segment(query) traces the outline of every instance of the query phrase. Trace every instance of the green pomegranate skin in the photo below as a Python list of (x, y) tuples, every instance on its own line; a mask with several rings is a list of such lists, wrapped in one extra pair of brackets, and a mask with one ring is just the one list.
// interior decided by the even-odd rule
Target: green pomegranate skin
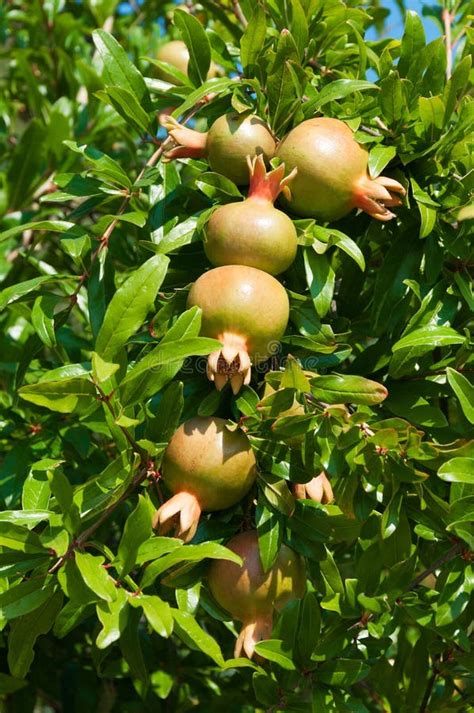
[(247, 162), (247, 155), (252, 157), (261, 153), (266, 161), (274, 156), (276, 145), (275, 141), (268, 127), (264, 121), (254, 115), (229, 113), (221, 116), (211, 126), (207, 135), (207, 157), (212, 170), (225, 176), (238, 185), (247, 185), (249, 181), (249, 174)]
[(312, 217), (327, 221), (337, 220), (347, 214), (354, 206), (354, 187), (358, 179), (366, 175), (367, 170), (368, 152), (354, 138), (352, 130), (345, 124), (337, 119), (325, 118), (315, 118), (303, 122), (292, 130), (277, 147), (276, 154), (285, 164), (288, 171), (297, 167), (297, 174), (292, 183), (292, 200), (288, 201), (283, 195), (280, 202), (291, 212), (302, 217)]
[(187, 302), (187, 307), (197, 306), (202, 309), (202, 318), (201, 335), (219, 339), (225, 334), (231, 334), (242, 338), (249, 356), (257, 363), (267, 358), (277, 350), (277, 343), (284, 334), (289, 317), (289, 302), (287, 294), (282, 285), (272, 276), (256, 268), (240, 265), (229, 265), (213, 269), (201, 275), (191, 288)]
[[(189, 53), (188, 48), (184, 42), (180, 40), (173, 40), (162, 45), (159, 49), (157, 55), (157, 59), (171, 65), (185, 75), (188, 75)], [(164, 81), (175, 84), (176, 80), (172, 75), (157, 67), (156, 69), (158, 77)], [(207, 79), (216, 77), (217, 66), (212, 61), (207, 75)]]
[(241, 557), (243, 561), (242, 566), (227, 560), (215, 560), (210, 568), (208, 579), (210, 590), (215, 600), (237, 620), (247, 622), (272, 613), (273, 608), (280, 611), (290, 600), (304, 597), (306, 583), (306, 573), (302, 558), (283, 543), (273, 567), (266, 574), (263, 570), (260, 558), (257, 532), (253, 530), (240, 533), (231, 539), (225, 546)]
[(232, 506), (244, 497), (254, 483), (257, 474), (255, 457), (247, 436), (240, 430), (229, 430), (224, 419), (213, 417), (196, 417), (182, 424), (174, 434), (165, 452), (162, 463), (162, 477), (168, 488), (175, 494), (183, 491), (195, 496), (204, 512), (225, 509)]
[(285, 271), (295, 259), (297, 248), (296, 230), (290, 218), (283, 212), (274, 208), (270, 202), (247, 199), (240, 203), (231, 203), (221, 206), (212, 214), (205, 231), (204, 249), (209, 261), (215, 266), (232, 264), (249, 266), (277, 275)]
[[(157, 55), (157, 59), (171, 65), (177, 69), (182, 73), (187, 75), (188, 64), (189, 60), (189, 52), (184, 42), (177, 40), (166, 43), (159, 48)], [(173, 83), (176, 81), (173, 76), (165, 72), (165, 71), (157, 67), (157, 72), (160, 78), (166, 81)]]

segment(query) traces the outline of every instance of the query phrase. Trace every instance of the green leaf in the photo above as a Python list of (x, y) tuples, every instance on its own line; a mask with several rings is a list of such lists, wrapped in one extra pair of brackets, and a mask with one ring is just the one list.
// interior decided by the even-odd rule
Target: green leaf
[(184, 41), (188, 49), (190, 57), (188, 68), (188, 76), (195, 86), (199, 86), (205, 82), (210, 67), (211, 55), (210, 45), (208, 37), (202, 25), (199, 20), (189, 13), (179, 9), (176, 9), (173, 14), (173, 19), (174, 23), (179, 30)]
[(304, 259), (306, 278), (316, 312), (319, 317), (324, 317), (330, 309), (334, 291), (335, 281), (335, 274), (326, 255), (317, 255), (312, 248), (304, 250)]
[(382, 402), (387, 396), (387, 389), (383, 385), (360, 376), (355, 376), (335, 374), (324, 376), (318, 376), (310, 380), (312, 393), (317, 399), (331, 404), (342, 403), (349, 403), (373, 405)]
[(126, 521), (118, 549), (118, 558), (121, 564), (120, 571), (121, 576), (128, 574), (135, 564), (137, 554), (141, 545), (151, 536), (152, 528), (151, 522), (152, 514), (149, 502), (140, 494), (137, 505)]
[(46, 275), (38, 277), (22, 282), (18, 283), (0, 292), (0, 311), (10, 304), (19, 300), (26, 295), (34, 291), (42, 285), (48, 283), (53, 283), (61, 281), (61, 277), (57, 275)]
[(444, 463), (438, 470), (438, 476), (443, 480), (447, 482), (457, 482), (474, 484), (474, 458), (462, 457), (455, 457)]
[(104, 76), (107, 86), (115, 86), (120, 87), (132, 93), (140, 105), (147, 111), (152, 109), (151, 102), (145, 82), (140, 72), (130, 61), (125, 50), (117, 41), (114, 37), (104, 30), (99, 29), (94, 31), (92, 37), (98, 53), (103, 63), (104, 70)]
[(34, 526), (40, 522), (49, 519), (56, 514), (46, 510), (29, 510), (20, 510), (0, 511), (0, 522), (7, 522), (16, 523), (20, 525), (27, 525)]
[(403, 87), (398, 71), (391, 71), (389, 75), (380, 81), (380, 89), (379, 100), (384, 117), (389, 125), (398, 122), (403, 116), (406, 104)]
[(45, 549), (42, 544), (37, 534), (19, 525), (8, 522), (4, 522), (0, 521), (0, 546), (4, 547), (8, 549), (28, 553), (44, 553)]
[(427, 325), (412, 332), (396, 342), (392, 347), (392, 351), (397, 351), (401, 349), (412, 347), (423, 346), (430, 350), (436, 347), (441, 347), (464, 343), (465, 337), (461, 335), (456, 331), (450, 327), (434, 326)]
[(163, 392), (158, 407), (153, 418), (148, 421), (146, 436), (155, 442), (162, 443), (168, 442), (178, 426), (182, 411), (184, 406), (183, 387), (183, 382), (173, 381)]
[(44, 220), (46, 221), (40, 221), (25, 223), (21, 223), (21, 224), (4, 231), (0, 233), (0, 243), (5, 242), (18, 235), (19, 235), (28, 230), (47, 231), (63, 233), (78, 227), (72, 222), (58, 220), (54, 221)]
[(405, 16), (405, 29), (400, 48), (400, 57), (397, 68), (401, 76), (406, 76), (412, 64), (416, 64), (419, 60), (419, 54), (425, 45), (425, 36), (423, 24), (420, 18), (416, 12), (409, 10)]
[(122, 654), (129, 667), (132, 676), (137, 679), (143, 685), (145, 691), (149, 683), (149, 676), (143, 653), (141, 642), (141, 631), (139, 627), (140, 616), (140, 612), (130, 608), (127, 624), (119, 640), (119, 643)]
[(312, 117), (316, 109), (320, 109), (323, 106), (328, 103), (345, 97), (356, 92), (360, 92), (370, 90), (377, 90), (380, 88), (375, 84), (366, 80), (338, 79), (331, 82), (321, 89), (317, 97), (306, 104), (304, 108), (305, 116)]
[(318, 601), (314, 592), (308, 592), (301, 603), (296, 644), (298, 655), (300, 659), (305, 667), (310, 664), (311, 658), (320, 636), (321, 620), (321, 613)]
[(255, 75), (255, 69), (263, 47), (265, 42), (266, 34), (267, 30), (266, 25), (266, 17), (264, 9), (261, 5), (256, 5), (252, 16), (240, 40), (241, 56), (241, 60), (243, 68), (245, 74), (251, 77)]
[(53, 347), (56, 345), (56, 338), (54, 326), (54, 309), (58, 301), (58, 297), (51, 295), (44, 295), (38, 297), (35, 301), (32, 310), (32, 324), (41, 340), (46, 346)]
[(9, 187), (9, 208), (13, 211), (24, 205), (29, 201), (31, 192), (41, 176), (41, 169), (45, 170), (43, 163), (45, 156), (45, 140), (47, 132), (45, 125), (39, 119), (33, 118), (27, 125), (13, 152), (9, 156), (9, 166), (7, 176)]
[(383, 170), (387, 165), (396, 155), (396, 148), (393, 146), (386, 146), (378, 145), (370, 150), (368, 165), (369, 172), (371, 177), (375, 178), (380, 175)]
[(183, 541), (176, 538), (166, 537), (158, 537), (154, 536), (140, 545), (137, 555), (136, 562), (139, 566), (140, 565), (151, 560), (154, 560), (161, 556), (170, 552), (173, 550), (183, 546)]
[(28, 685), (28, 682), (24, 680), (20, 680), (0, 672), (0, 694), (5, 695), (13, 694)]
[(96, 339), (96, 352), (106, 361), (112, 361), (121, 349), (142, 324), (148, 313), (151, 309), (168, 267), (169, 259), (162, 255), (155, 255), (138, 268), (119, 288), (115, 293), (107, 308), (104, 320)]
[(102, 627), (96, 639), (96, 644), (99, 649), (105, 649), (120, 638), (125, 629), (128, 622), (128, 600), (126, 592), (122, 589), (118, 589), (116, 593), (116, 599), (113, 601), (101, 601), (96, 604), (97, 615)]
[[(145, 134), (150, 131), (150, 119), (148, 115), (144, 110), (134, 94), (126, 88), (118, 86), (111, 86), (105, 90), (95, 93), (99, 98), (111, 104), (127, 123), (131, 125), (138, 133)], [(121, 216), (122, 221), (125, 216)]]
[(55, 584), (42, 577), (41, 579), (33, 579), (22, 582), (1, 593), (0, 596), (0, 616), (8, 621), (28, 614), (36, 610), (46, 602), (53, 594), (55, 588)]
[(240, 557), (236, 554), (222, 545), (211, 542), (195, 545), (187, 545), (180, 547), (150, 564), (145, 571), (141, 584), (141, 588), (144, 589), (152, 584), (158, 575), (176, 564), (183, 562), (199, 562), (207, 558), (228, 560), (240, 565), (242, 561)]
[(467, 89), (472, 62), (472, 56), (466, 55), (457, 65), (451, 77), (447, 83), (444, 91), (445, 113), (443, 123), (445, 125), (451, 116), (460, 97)]
[(102, 599), (108, 602), (114, 601), (118, 595), (113, 581), (103, 566), (105, 558), (101, 556), (95, 556), (88, 553), (84, 553), (77, 551), (75, 553), (75, 561), (86, 585)]
[(137, 607), (141, 606), (144, 614), (148, 622), (154, 631), (163, 637), (168, 638), (171, 634), (173, 630), (173, 619), (172, 610), (168, 603), (164, 601), (157, 596), (153, 595), (145, 595), (141, 594), (138, 596), (131, 596), (129, 602), (132, 606)]
[(273, 565), (279, 553), (283, 537), (283, 529), (281, 517), (268, 508), (263, 502), (257, 509), (256, 519), (260, 558), (264, 572), (268, 572)]
[(172, 613), (175, 624), (175, 633), (189, 646), (196, 648), (211, 657), (218, 666), (224, 666), (224, 661), (221, 650), (215, 639), (202, 629), (191, 614), (173, 608)]
[(283, 649), (283, 641), (276, 639), (269, 639), (264, 641), (258, 642), (255, 646), (255, 652), (264, 658), (275, 663), (285, 670), (292, 671), (296, 669), (295, 665), (292, 660), (291, 655)]
[(370, 666), (364, 662), (359, 660), (341, 658), (337, 661), (323, 662), (318, 668), (318, 679), (329, 685), (336, 686), (350, 686), (366, 677), (370, 671)]
[(12, 622), (8, 639), (8, 663), (11, 674), (18, 678), (24, 678), (29, 670), (34, 658), (34, 647), (39, 636), (47, 634), (52, 627), (62, 605), (63, 597), (62, 592), (58, 591), (34, 611), (18, 618)]
[(447, 367), (446, 372), (448, 382), (459, 400), (462, 410), (464, 414), (471, 424), (474, 424), (474, 387), (468, 380), (468, 379), (454, 369)]
[(63, 142), (68, 148), (84, 157), (85, 161), (92, 166), (92, 172), (96, 178), (101, 180), (113, 186), (117, 185), (128, 190), (132, 187), (132, 182), (127, 174), (116, 161), (99, 150), (93, 147), (85, 145), (79, 146), (76, 142), (70, 141)]
[(60, 413), (71, 413), (75, 411), (83, 411), (91, 406), (96, 399), (97, 395), (96, 388), (88, 378), (79, 378), (81, 377), (52, 381), (42, 381), (21, 387), (18, 391), (19, 396), (25, 400), (38, 405)]
[(57, 469), (48, 472), (48, 477), (51, 491), (63, 515), (63, 523), (67, 530), (72, 534), (76, 532), (79, 526), (80, 519), (78, 509), (76, 505), (73, 501), (73, 488), (62, 471)]

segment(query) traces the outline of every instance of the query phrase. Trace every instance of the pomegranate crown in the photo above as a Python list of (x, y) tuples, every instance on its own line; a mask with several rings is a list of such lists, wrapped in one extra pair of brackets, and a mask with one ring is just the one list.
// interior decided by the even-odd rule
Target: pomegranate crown
[(168, 131), (169, 136), (176, 145), (164, 152), (164, 162), (179, 158), (199, 158), (206, 155), (207, 143), (207, 133), (199, 132), (188, 128), (169, 115), (162, 115), (159, 120), (161, 125)]
[(295, 167), (285, 178), (285, 164), (281, 163), (277, 168), (267, 171), (262, 154), (260, 154), (253, 157), (247, 156), (247, 161), (250, 176), (248, 197), (260, 199), (274, 203), (281, 192), (287, 200), (291, 200), (291, 192), (288, 184), (293, 180), (298, 170)]

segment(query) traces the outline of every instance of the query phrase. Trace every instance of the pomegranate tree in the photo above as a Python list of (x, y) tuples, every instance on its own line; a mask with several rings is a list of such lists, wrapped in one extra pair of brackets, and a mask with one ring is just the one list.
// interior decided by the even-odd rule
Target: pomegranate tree
[(162, 479), (174, 496), (158, 509), (154, 518), (153, 525), (162, 535), (174, 529), (176, 536), (188, 542), (195, 534), (202, 511), (214, 511), (229, 508), (243, 498), (252, 486), (256, 477), (256, 460), (247, 437), (240, 429), (231, 430), (224, 419), (213, 417), (196, 417), (181, 425), (171, 439), (165, 451), (162, 463)]
[(244, 652), (250, 659), (253, 654), (256, 643), (271, 636), (273, 620), (273, 609), (280, 610), (291, 600), (302, 598), (305, 592), (306, 578), (305, 566), (300, 556), (286, 545), (282, 545), (275, 562), (268, 572), (263, 571), (260, 557), (257, 531), (247, 531), (234, 536), (225, 546), (243, 558), (241, 566), (227, 560), (217, 560), (211, 565), (208, 580), (210, 590), (217, 603), (231, 614), (234, 619), (242, 622), (242, 628), (236, 643), (234, 653), (237, 658)]
[(221, 116), (213, 123), (208, 131), (204, 133), (193, 130), (180, 124), (173, 117), (164, 116), (159, 119), (177, 145), (165, 152), (165, 160), (170, 160), (176, 158), (193, 158), (206, 157), (213, 171), (218, 172), (233, 181), (238, 185), (246, 185), (249, 179), (247, 157), (261, 154), (267, 162), (274, 155), (276, 144), (275, 140), (266, 123), (255, 115), (246, 113), (242, 114), (229, 113)]
[(208, 376), (220, 391), (229, 380), (233, 391), (237, 393), (243, 385), (250, 383), (251, 365), (262, 362), (277, 351), (279, 342), (285, 331), (289, 317), (289, 301), (286, 291), (276, 279), (267, 273), (252, 267), (240, 265), (228, 265), (213, 269), (201, 275), (191, 288), (187, 303), (188, 307), (197, 306), (202, 309), (202, 320), (201, 335), (217, 339), (223, 344), (222, 349), (211, 353), (208, 359)]
[(267, 173), (262, 154), (248, 159), (250, 178), (248, 197), (242, 202), (225, 204), (213, 212), (206, 226), (204, 247), (207, 257), (214, 266), (233, 264), (248, 265), (275, 275), (285, 271), (295, 259), (297, 248), (297, 234), (292, 220), (284, 213), (273, 206), (274, 202), (281, 192), (290, 199), (289, 184), (296, 174), (296, 168), (286, 178), (284, 164)]
[(289, 170), (297, 168), (298, 172), (292, 184), (293, 199), (290, 204), (283, 195), (283, 203), (292, 212), (299, 216), (312, 217), (325, 221), (337, 220), (355, 208), (359, 208), (378, 220), (386, 221), (396, 217), (388, 208), (401, 205), (400, 195), (405, 195), (405, 188), (394, 179), (382, 176), (372, 180), (368, 173), (368, 151), (355, 140), (352, 130), (342, 121), (331, 118), (322, 117), (304, 121), (291, 131), (277, 147), (276, 154), (286, 165)]

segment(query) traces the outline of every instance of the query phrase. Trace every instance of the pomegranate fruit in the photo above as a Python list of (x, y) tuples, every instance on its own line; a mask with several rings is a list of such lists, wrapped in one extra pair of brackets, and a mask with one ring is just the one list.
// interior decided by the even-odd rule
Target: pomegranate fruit
[(243, 384), (249, 384), (251, 373), (251, 363), (258, 364), (276, 352), (278, 343), (285, 331), (289, 317), (289, 301), (285, 289), (273, 276), (252, 267), (239, 265), (229, 265), (213, 269), (201, 275), (191, 288), (187, 302), (188, 308), (196, 305), (202, 309), (201, 335), (218, 339), (223, 344), (222, 349), (211, 353), (208, 358), (208, 377), (220, 391), (229, 380), (233, 391), (237, 393)]
[(246, 185), (249, 179), (247, 157), (261, 154), (267, 161), (274, 155), (276, 144), (268, 126), (257, 116), (250, 114), (240, 114), (228, 113), (218, 118), (206, 133), (202, 133), (183, 126), (171, 117), (161, 117), (160, 121), (167, 130), (177, 146), (165, 152), (164, 157), (166, 161), (176, 158), (191, 158), (206, 157), (212, 170), (221, 174), (239, 185)]
[(306, 483), (294, 483), (292, 488), (293, 490), (293, 494), (299, 499), (309, 499), (324, 504), (329, 504), (334, 501), (333, 491), (329, 480), (324, 472), (322, 472), (317, 476), (316, 476)]
[(202, 511), (214, 511), (229, 508), (244, 497), (254, 482), (257, 473), (255, 457), (247, 437), (241, 430), (230, 430), (224, 419), (213, 417), (196, 417), (182, 424), (173, 435), (165, 451), (162, 463), (162, 477), (164, 482), (174, 495), (156, 511), (152, 524), (162, 535), (174, 529), (176, 535), (185, 541), (191, 540), (196, 531)]
[(279, 194), (284, 193), (289, 196), (288, 183), (294, 178), (295, 170), (285, 178), (285, 169), (284, 164), (267, 173), (262, 154), (248, 160), (250, 179), (248, 196), (243, 202), (223, 204), (211, 215), (205, 230), (204, 250), (212, 265), (219, 266), (231, 264), (251, 266), (275, 275), (285, 271), (295, 259), (297, 248), (297, 235), (293, 222), (286, 214), (275, 208), (273, 204)]
[[(157, 59), (174, 67), (182, 73), (187, 75), (189, 60), (190, 56), (186, 45), (183, 41), (175, 40), (166, 43), (159, 48), (157, 55)], [(173, 76), (162, 69), (157, 67), (157, 74), (159, 78), (172, 84), (176, 84), (176, 80)], [(213, 61), (211, 62), (207, 77), (209, 79), (215, 77), (217, 72), (217, 68)]]
[(363, 210), (376, 219), (386, 221), (396, 216), (387, 208), (402, 204), (398, 195), (405, 195), (405, 190), (402, 185), (393, 179), (382, 176), (371, 180), (367, 170), (369, 152), (355, 140), (352, 130), (342, 121), (330, 118), (314, 118), (303, 122), (291, 131), (277, 147), (276, 154), (286, 165), (289, 170), (298, 169), (297, 175), (292, 184), (292, 192), (293, 198), (290, 205), (283, 197), (283, 202), (291, 211), (300, 216), (311, 217), (326, 221), (338, 220), (355, 208)]
[(208, 578), (210, 590), (217, 603), (229, 612), (233, 618), (241, 621), (243, 625), (235, 646), (234, 654), (237, 658), (244, 652), (250, 659), (253, 654), (256, 643), (271, 636), (273, 619), (273, 609), (280, 610), (292, 599), (303, 598), (307, 578), (302, 558), (286, 545), (282, 545), (276, 560), (271, 569), (266, 574), (261, 566), (257, 531), (247, 531), (234, 536), (225, 546), (241, 557), (243, 561), (241, 566), (227, 560), (215, 560), (211, 566)]

